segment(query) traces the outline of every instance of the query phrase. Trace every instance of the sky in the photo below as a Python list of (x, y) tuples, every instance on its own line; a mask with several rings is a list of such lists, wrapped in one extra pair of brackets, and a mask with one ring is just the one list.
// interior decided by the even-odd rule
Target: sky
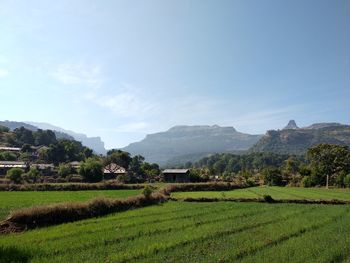
[(40, 1), (0, 0), (0, 120), (45, 122), (92, 136), (101, 136), (107, 148), (117, 148), (142, 139), (147, 134), (166, 130), (175, 125), (210, 125), (233, 126), (239, 131), (255, 134), (264, 134), (266, 130), (283, 128), (290, 119), (295, 119), (299, 126), (306, 126), (318, 122), (338, 122), (350, 124), (350, 0), (123, 0), (78, 0)]

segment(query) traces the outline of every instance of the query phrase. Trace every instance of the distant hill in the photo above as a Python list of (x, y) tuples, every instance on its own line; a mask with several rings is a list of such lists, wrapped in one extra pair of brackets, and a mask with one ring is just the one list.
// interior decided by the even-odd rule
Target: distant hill
[(106, 154), (106, 150), (104, 146), (104, 142), (102, 141), (100, 137), (89, 137), (86, 135), (81, 133), (77, 133), (73, 131), (67, 130), (62, 128), (48, 123), (30, 122), (25, 122), (28, 124), (38, 127), (38, 128), (47, 130), (48, 129), (52, 130), (56, 132), (66, 134), (78, 141), (82, 142), (83, 145), (92, 149), (97, 153), (100, 154)]
[(216, 125), (212, 126), (176, 126), (164, 132), (147, 135), (145, 139), (139, 142), (133, 143), (122, 149), (129, 152), (134, 155), (139, 154), (145, 157), (148, 162), (156, 162), (162, 165), (165, 165), (171, 161), (178, 163), (183, 160), (188, 160), (195, 161), (204, 156), (211, 153), (222, 152), (230, 152), (246, 150), (255, 144), (261, 137), (261, 135), (255, 135), (245, 134), (237, 131), (232, 127), (222, 127)]
[[(48, 130), (48, 129), (38, 127), (34, 125), (28, 123), (22, 122), (10, 121), (6, 120), (4, 121), (0, 121), (0, 125), (3, 126), (7, 127), (11, 130), (13, 130), (17, 128), (23, 127), (27, 129), (32, 131), (36, 131), (39, 129)], [(74, 138), (68, 134), (63, 132), (50, 129), (51, 130), (53, 130), (55, 134), (57, 139), (63, 139), (74, 140)]]
[(322, 143), (326, 143), (350, 146), (350, 125), (346, 125), (337, 123), (318, 123), (307, 127), (290, 129), (276, 130), (270, 130), (249, 150), (253, 152), (270, 152), (284, 154), (305, 154), (308, 148), (314, 145)]

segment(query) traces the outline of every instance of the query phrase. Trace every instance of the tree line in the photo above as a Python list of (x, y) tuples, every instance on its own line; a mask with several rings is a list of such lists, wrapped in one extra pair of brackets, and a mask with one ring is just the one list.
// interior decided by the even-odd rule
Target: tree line
[(219, 180), (226, 181), (244, 180), (253, 182), (257, 182), (269, 185), (281, 185), (302, 186), (306, 187), (321, 186), (350, 187), (350, 151), (348, 146), (327, 144), (320, 144), (309, 148), (306, 155), (294, 155), (280, 154), (265, 152), (240, 155), (232, 154), (228, 153), (216, 154), (206, 157), (194, 163), (187, 163), (180, 168), (191, 168), (191, 179), (198, 181), (206, 181), (215, 178)]
[[(50, 130), (42, 130), (32, 131), (22, 127), (11, 131), (6, 127), (0, 125), (0, 144), (12, 147), (17, 147), (21, 148), (20, 152), (4, 151), (0, 153), (0, 160), (5, 161), (14, 161), (18, 160), (33, 164), (48, 163), (52, 163), (56, 168), (54, 174), (48, 174), (63, 180), (69, 180), (74, 175), (80, 175), (85, 182), (97, 182), (106, 179), (116, 179), (114, 178), (106, 178), (103, 172), (104, 168), (110, 164), (115, 164), (126, 169), (126, 173), (117, 177), (119, 181), (127, 183), (135, 183), (158, 178), (160, 171), (158, 164), (145, 162), (145, 158), (140, 155), (132, 156), (127, 152), (115, 149), (108, 151), (106, 156), (96, 155), (91, 148), (83, 146), (81, 142), (67, 139), (57, 139), (55, 133)], [(23, 182), (32, 183), (39, 182), (44, 174), (37, 167), (32, 167), (26, 170), (18, 168), (14, 168), (8, 171), (7, 176), (12, 182), (19, 183)], [(71, 164), (73, 162), (79, 162), (78, 169)]]

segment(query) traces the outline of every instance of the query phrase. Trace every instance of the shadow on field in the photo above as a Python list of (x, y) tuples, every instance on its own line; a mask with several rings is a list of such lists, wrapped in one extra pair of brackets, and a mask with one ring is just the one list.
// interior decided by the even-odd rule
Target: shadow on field
[(0, 247), (0, 263), (18, 262), (19, 263), (29, 262), (29, 261), (31, 257), (29, 254), (16, 248), (12, 247), (8, 247), (6, 248)]

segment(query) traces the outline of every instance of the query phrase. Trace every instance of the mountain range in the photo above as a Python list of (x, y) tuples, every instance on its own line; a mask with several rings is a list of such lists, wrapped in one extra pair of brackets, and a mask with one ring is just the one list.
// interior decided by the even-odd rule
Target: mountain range
[[(185, 164), (187, 162), (194, 162), (204, 157), (214, 153), (232, 153), (241, 154), (247, 152), (270, 152), (284, 154), (305, 154), (308, 148), (319, 143), (326, 143), (344, 145), (350, 146), (350, 125), (335, 123), (316, 123), (309, 126), (300, 128), (294, 120), (290, 120), (284, 128), (279, 130), (268, 130), (265, 135), (253, 135), (240, 132), (232, 127), (221, 127), (217, 125), (210, 126), (206, 125), (188, 126), (175, 126), (166, 131), (147, 135), (142, 141), (132, 143), (121, 149), (131, 153), (131, 155), (143, 155), (148, 162), (155, 162), (163, 166), (172, 166)], [(84, 134), (73, 132), (47, 123), (27, 122), (0, 121), (0, 125), (6, 126), (13, 130), (22, 126), (30, 130), (45, 129), (53, 130), (56, 134), (57, 138), (74, 139), (82, 142), (83, 145), (92, 148), (96, 153), (103, 154), (107, 153), (103, 142), (100, 137), (89, 137)]]
[(261, 135), (252, 135), (239, 132), (232, 127), (221, 127), (217, 125), (210, 126), (205, 125), (201, 126), (175, 126), (166, 131), (148, 135), (142, 141), (133, 143), (122, 149), (129, 152), (134, 155), (139, 154), (145, 157), (148, 162), (156, 162), (162, 165), (179, 163), (189, 161), (194, 161), (211, 153), (222, 152), (236, 152), (248, 150), (251, 147), (263, 136)]
[(300, 128), (296, 125), (295, 121), (291, 121), (283, 130), (270, 130), (249, 150), (253, 152), (271, 152), (285, 154), (305, 154), (309, 147), (322, 143), (345, 145), (350, 146), (350, 125), (348, 125), (337, 123), (317, 123), (306, 127)]

